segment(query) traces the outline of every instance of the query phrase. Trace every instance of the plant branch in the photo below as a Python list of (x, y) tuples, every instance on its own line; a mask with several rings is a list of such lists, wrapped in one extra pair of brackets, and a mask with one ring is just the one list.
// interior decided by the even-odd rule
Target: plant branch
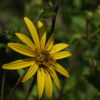
[(5, 83), (6, 71), (4, 71), (3, 74), (1, 86), (1, 95), (0, 100), (4, 100), (4, 87)]
[(35, 83), (36, 77), (34, 77), (30, 86), (28, 90), (27, 95), (26, 95), (24, 100), (28, 100), (29, 97), (33, 89)]
[(50, 34), (52, 34), (54, 32), (56, 20), (57, 15), (59, 8), (60, 0), (59, 0), (55, 2), (57, 3), (52, 5), (54, 6), (54, 9), (55, 15), (52, 19), (51, 31)]
[(63, 92), (64, 87), (66, 83), (65, 80), (66, 82), (66, 78), (61, 79), (63, 80), (62, 87), (61, 87), (59, 95), (56, 99), (57, 100), (62, 100), (62, 98), (64, 93)]
[(100, 33), (100, 28), (98, 28), (98, 29), (94, 31), (94, 32), (90, 34), (90, 38), (91, 38), (97, 35), (98, 33), (99, 31)]
[(11, 100), (11, 98), (13, 95), (17, 87), (21, 81), (25, 74), (23, 76), (19, 77), (17, 81), (9, 93), (7, 97), (7, 100)]

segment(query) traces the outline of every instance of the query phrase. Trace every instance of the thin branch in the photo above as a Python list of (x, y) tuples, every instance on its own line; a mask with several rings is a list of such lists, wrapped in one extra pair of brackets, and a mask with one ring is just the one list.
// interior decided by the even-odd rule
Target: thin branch
[(52, 19), (51, 31), (50, 34), (52, 34), (54, 32), (56, 20), (57, 15), (59, 8), (60, 1), (59, 0), (55, 2), (57, 3), (54, 5), (54, 9), (55, 15)]
[(1, 95), (0, 100), (4, 100), (4, 91), (5, 81), (6, 75), (6, 71), (4, 71), (3, 74), (1, 86)]
[(33, 89), (35, 82), (36, 78), (35, 76), (28, 90), (27, 95), (26, 95), (24, 100), (28, 100), (29, 97)]
[(66, 83), (65, 80), (66, 82), (66, 78), (61, 79), (64, 80), (62, 82), (62, 86), (60, 90), (59, 96), (56, 98), (54, 99), (58, 100), (62, 100), (63, 94), (64, 93), (63, 90)]
[(23, 76), (19, 77), (17, 81), (9, 93), (7, 97), (7, 100), (11, 100), (11, 98), (13, 95), (17, 87), (21, 81), (25, 74)]
[(100, 29), (98, 27), (98, 29), (94, 31), (94, 32), (90, 34), (90, 38), (91, 38), (97, 35), (98, 33), (99, 31), (100, 33)]

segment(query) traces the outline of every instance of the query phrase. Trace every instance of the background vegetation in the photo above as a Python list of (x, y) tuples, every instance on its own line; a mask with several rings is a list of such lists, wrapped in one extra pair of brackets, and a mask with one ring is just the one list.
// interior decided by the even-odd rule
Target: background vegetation
[[(23, 74), (24, 70), (6, 71), (1, 68), (1, 65), (8, 62), (21, 58), (25, 57), (21, 55), (8, 48), (6, 44), (9, 42), (15, 42), (19, 41), (20, 42), (14, 33), (16, 32), (25, 33), (29, 36), (29, 33), (25, 24), (22, 17), (26, 16), (33, 20), (34, 24), (35, 22), (36, 24), (37, 20), (41, 20), (45, 23), (45, 27), (48, 33), (48, 37), (51, 30), (52, 24), (52, 20), (56, 15), (55, 32), (55, 43), (62, 42), (64, 42), (70, 44), (70, 46), (67, 50), (71, 51), (73, 54), (72, 56), (66, 59), (59, 61), (65, 68), (69, 70), (71, 77), (68, 79), (64, 78), (64, 77), (59, 75), (60, 82), (62, 87), (60, 91), (54, 85), (54, 89), (53, 96), (50, 100), (100, 100), (100, 46), (100, 1), (98, 0), (61, 0), (59, 5), (58, 6), (58, 13), (56, 12), (55, 7), (58, 0), (1, 0), (0, 3), (0, 96), (1, 100), (5, 100), (9, 92), (12, 88), (16, 82), (19, 77)], [(24, 98), (26, 94), (31, 83), (31, 79), (25, 83), (20, 83), (15, 92), (13, 96), (12, 100), (24, 100)], [(37, 85), (35, 84), (32, 92), (29, 98), (29, 100), (37, 100)], [(45, 96), (43, 96), (41, 100), (45, 100)], [(2, 99), (2, 98), (4, 94), (4, 98)]]

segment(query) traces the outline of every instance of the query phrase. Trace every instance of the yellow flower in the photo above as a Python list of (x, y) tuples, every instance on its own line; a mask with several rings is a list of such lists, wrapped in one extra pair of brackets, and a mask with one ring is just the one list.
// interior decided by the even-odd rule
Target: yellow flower
[[(54, 35), (53, 33), (47, 42), (46, 41), (46, 31), (44, 30), (44, 26), (42, 22), (40, 21), (38, 21), (38, 25), (39, 31), (40, 34), (38, 35), (37, 31), (34, 25), (31, 21), (31, 20), (26, 17), (24, 17), (25, 22), (31, 34), (33, 41), (30, 39), (25, 35), (21, 33), (16, 33), (16, 36), (21, 40), (24, 44), (17, 43), (8, 43), (8, 46), (15, 51), (22, 54), (27, 56), (30, 57), (30, 58), (18, 60), (11, 62), (2, 66), (3, 69), (13, 70), (18, 69), (29, 67), (29, 68), (22, 80), (22, 82), (24, 82), (30, 78), (35, 74), (37, 73), (37, 77), (38, 91), (38, 95), (40, 99), (42, 95), (45, 88), (46, 97), (49, 98), (52, 96), (52, 79), (53, 79), (57, 87), (60, 88), (60, 85), (59, 80), (57, 76), (56, 71), (57, 71), (61, 74), (67, 77), (69, 77), (69, 75), (68, 71), (64, 69), (61, 65), (55, 61), (66, 57), (71, 56), (71, 53), (67, 51), (60, 51), (70, 45), (63, 43), (55, 44), (54, 46)], [(34, 40), (34, 44), (33, 42)]]

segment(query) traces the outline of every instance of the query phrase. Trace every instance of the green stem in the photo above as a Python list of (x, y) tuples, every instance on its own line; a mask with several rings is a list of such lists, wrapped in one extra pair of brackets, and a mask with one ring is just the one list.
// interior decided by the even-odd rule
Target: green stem
[(61, 87), (59, 95), (56, 99), (57, 100), (62, 100), (63, 94), (64, 94), (63, 91), (64, 87), (66, 83), (65, 81), (67, 80), (65, 78), (61, 79), (63, 80), (62, 87)]
[(92, 62), (89, 62), (92, 68), (92, 72), (95, 73), (97, 72), (96, 65), (95, 67), (94, 61), (93, 63), (94, 58), (92, 52), (92, 50), (90, 44), (91, 44), (90, 39), (91, 37), (89, 35), (89, 29), (90, 21), (87, 20), (86, 23), (86, 31), (85, 29), (86, 36), (86, 40), (88, 44), (89, 56), (88, 54), (89, 58), (93, 61)]

